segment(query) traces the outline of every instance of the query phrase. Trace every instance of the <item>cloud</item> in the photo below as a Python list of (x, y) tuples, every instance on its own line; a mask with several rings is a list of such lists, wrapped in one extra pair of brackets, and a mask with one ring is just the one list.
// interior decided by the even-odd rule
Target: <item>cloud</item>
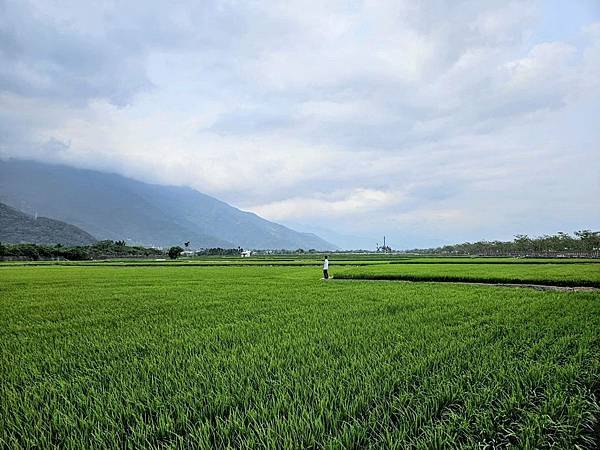
[(372, 211), (381, 209), (391, 205), (401, 200), (401, 194), (387, 192), (369, 189), (362, 189), (358, 188), (349, 193), (322, 193), (318, 197), (306, 198), (298, 197), (251, 207), (253, 211), (276, 220), (283, 220), (300, 217), (345, 216), (356, 214), (368, 214)]
[[(570, 38), (537, 33), (551, 6), (537, 1), (442, 2), (382, 1), (197, 2), (104, 2), (88, 5), (76, 2), (0, 1), (0, 156), (24, 157), (113, 171), (151, 182), (188, 185), (270, 218), (292, 222), (317, 222), (347, 234), (407, 233), (422, 243), (448, 241), (475, 236), (493, 238), (520, 232), (552, 231), (569, 226), (593, 227), (600, 215), (593, 199), (600, 195), (597, 176), (599, 131), (592, 122), (600, 111), (600, 17), (589, 11), (589, 17), (562, 15), (563, 22), (577, 24), (578, 34)], [(556, 211), (570, 211), (569, 219)]]
[[(47, 16), (38, 8), (23, 2), (4, 1), (1, 6), (2, 10), (0, 25), (2, 63), (0, 71), (0, 84), (2, 91), (29, 97), (45, 97), (56, 101), (80, 104), (94, 98), (105, 98), (118, 105), (127, 104), (137, 92), (150, 88), (150, 83), (143, 70), (144, 53), (126, 40), (115, 39), (110, 30), (95, 34), (78, 23), (80, 17), (61, 20), (57, 17)], [(68, 14), (68, 8), (59, 12)]]

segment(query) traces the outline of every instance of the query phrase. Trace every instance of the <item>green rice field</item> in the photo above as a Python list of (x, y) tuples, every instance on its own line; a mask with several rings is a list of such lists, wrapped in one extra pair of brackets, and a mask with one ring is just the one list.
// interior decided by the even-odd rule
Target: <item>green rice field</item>
[(27, 265), (6, 263), (0, 268), (0, 448), (458, 448), (599, 448), (600, 436), (600, 291), (564, 292), (501, 286), (427, 282), (402, 283), (378, 281), (376, 276), (414, 275), (414, 280), (429, 277), (538, 281), (551, 284), (595, 286), (600, 280), (598, 263), (493, 263), (470, 259), (470, 264), (441, 262), (397, 264), (382, 258), (344, 258), (348, 266), (332, 257), (333, 280), (323, 282), (317, 257), (303, 264), (266, 258), (242, 266), (222, 264), (211, 267), (206, 261), (147, 263), (118, 262)]
[(364, 267), (345, 268), (337, 273), (336, 278), (341, 279), (428, 281), (480, 282), (489, 283), (524, 283), (546, 285), (600, 287), (600, 264), (550, 264), (546, 263), (534, 264), (502, 264), (484, 263), (462, 264), (399, 264), (371, 265)]

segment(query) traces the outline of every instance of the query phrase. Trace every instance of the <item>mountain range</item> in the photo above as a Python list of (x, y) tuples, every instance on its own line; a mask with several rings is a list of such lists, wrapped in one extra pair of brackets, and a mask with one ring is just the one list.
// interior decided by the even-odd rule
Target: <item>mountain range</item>
[(98, 239), (124, 240), (128, 243), (164, 247), (190, 241), (190, 248), (220, 247), (225, 248), (239, 247), (254, 249), (303, 249), (331, 250), (337, 247), (312, 233), (303, 233), (264, 219), (253, 213), (240, 210), (215, 198), (186, 187), (165, 186), (145, 183), (119, 175), (58, 165), (21, 160), (0, 160), (0, 201), (25, 213), (42, 216), (66, 222), (83, 230)]

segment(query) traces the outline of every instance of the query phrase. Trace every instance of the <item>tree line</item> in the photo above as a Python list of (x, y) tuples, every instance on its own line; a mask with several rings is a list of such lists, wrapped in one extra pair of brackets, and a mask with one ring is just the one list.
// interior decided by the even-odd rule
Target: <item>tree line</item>
[(165, 253), (159, 249), (150, 248), (139, 246), (129, 246), (123, 241), (102, 240), (87, 246), (81, 246), (67, 247), (59, 244), (55, 245), (44, 245), (24, 243), (25, 244), (4, 244), (0, 243), (0, 258), (35, 260), (42, 260), (61, 259), (77, 261), (84, 260), (99, 259), (141, 257), (153, 257), (164, 256)]
[[(46, 245), (26, 243), (16, 244), (0, 244), (0, 259), (48, 260), (65, 260), (78, 261), (99, 259), (128, 258), (168, 257), (175, 260), (184, 252), (184, 248), (176, 245), (165, 250), (140, 246), (128, 246), (125, 241), (102, 240), (87, 246), (79, 246), (67, 247), (60, 244), (52, 245)], [(243, 250), (242, 248), (222, 248), (218, 247), (198, 250), (194, 252), (194, 256), (239, 256)]]
[(600, 256), (600, 231), (580, 230), (571, 235), (562, 231), (552, 235), (545, 235), (534, 237), (521, 234), (515, 236), (513, 241), (480, 241), (472, 243), (468, 242), (427, 249), (415, 249), (409, 251), (423, 254), (450, 255), (510, 256), (585, 256), (596, 257)]

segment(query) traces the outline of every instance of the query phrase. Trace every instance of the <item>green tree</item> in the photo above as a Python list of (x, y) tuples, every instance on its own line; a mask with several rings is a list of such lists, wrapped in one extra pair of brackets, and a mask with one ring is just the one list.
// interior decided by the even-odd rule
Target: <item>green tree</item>
[(580, 249), (584, 251), (592, 251), (596, 250), (600, 248), (600, 232), (594, 232), (590, 230), (581, 230), (574, 233), (579, 239), (580, 243), (579, 244)]
[(31, 260), (39, 260), (40, 256), (38, 251), (38, 247), (34, 244), (22, 244), (18, 246), (18, 250), (19, 256), (23, 256)]
[(514, 245), (516, 250), (521, 252), (525, 252), (529, 250), (531, 245), (531, 240), (527, 235), (517, 234), (516, 236), (515, 234)]
[(90, 258), (89, 254), (85, 247), (73, 247), (63, 250), (63, 257), (68, 260), (77, 261), (81, 261), (86, 260)]
[(168, 256), (172, 259), (176, 259), (180, 256), (184, 249), (179, 246), (174, 246), (170, 248), (168, 252)]

